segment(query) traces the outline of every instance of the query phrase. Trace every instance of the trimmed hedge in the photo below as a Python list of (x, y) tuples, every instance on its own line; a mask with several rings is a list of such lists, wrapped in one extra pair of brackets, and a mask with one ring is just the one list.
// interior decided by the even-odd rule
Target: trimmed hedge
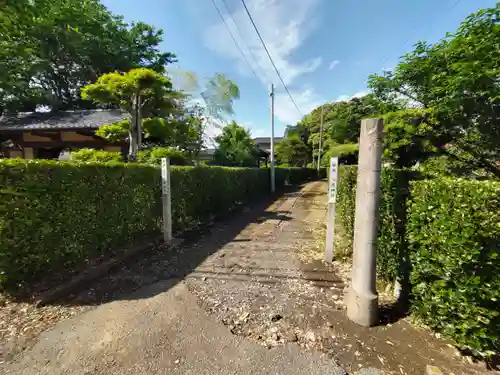
[(460, 347), (472, 349), (477, 354), (487, 355), (489, 351), (500, 352), (500, 182), (444, 179), (415, 182), (412, 187), (412, 200), (409, 205), (407, 231), (413, 268), (411, 277), (413, 298), (413, 312), (428, 325), (454, 339)]
[[(500, 351), (500, 182), (440, 178), (418, 181), (419, 175), (409, 171), (389, 169), (382, 169), (381, 176), (380, 220), (377, 241), (377, 275), (387, 281), (394, 281), (405, 266), (403, 256), (409, 255), (411, 262), (412, 309), (415, 315), (428, 325), (452, 338), (462, 348), (471, 349), (475, 354), (486, 355)], [(357, 166), (341, 166), (339, 173), (337, 208), (337, 218), (346, 236), (337, 245), (344, 246), (343, 252), (352, 251), (352, 242), (354, 234), (355, 197)]]
[[(286, 184), (290, 184), (293, 185), (302, 183), (308, 181), (314, 180), (318, 178), (318, 170), (311, 168), (289, 167), (281, 167), (277, 166), (275, 169), (276, 186), (282, 186)], [(321, 169), (319, 178), (323, 178), (325, 174), (326, 169)]]
[[(381, 176), (381, 193), (379, 227), (377, 241), (377, 273), (379, 277), (387, 281), (395, 280), (399, 271), (400, 250), (404, 245), (405, 202), (408, 196), (408, 181), (410, 172), (402, 170), (382, 169)], [(339, 171), (337, 202), (337, 217), (346, 237), (336, 243), (336, 247), (343, 253), (352, 253), (352, 245), (354, 234), (355, 200), (356, 191), (357, 165), (341, 165)]]
[(188, 154), (174, 148), (168, 147), (153, 147), (155, 148), (146, 149), (138, 152), (137, 158), (137, 162), (142, 163), (147, 163), (151, 164), (160, 165), (161, 163), (161, 159), (166, 157), (170, 158), (171, 165), (188, 165), (192, 164)]
[[(160, 233), (162, 220), (161, 199), (161, 171), (157, 166), (126, 163), (84, 163), (13, 159), (6, 159), (0, 162), (0, 194), (2, 200), (0, 206), (0, 286), (8, 288), (21, 283), (37, 281), (52, 272), (77, 268), (87, 260), (103, 255), (110, 249), (117, 248), (131, 242), (139, 236)], [(171, 169), (172, 193), (172, 215), (174, 232), (179, 232), (211, 220), (215, 216), (229, 211), (241, 204), (269, 193), (269, 170), (254, 168), (198, 167), (173, 167)], [(308, 172), (297, 169), (283, 170), (278, 173), (295, 183), (308, 178)], [(280, 178), (276, 185), (278, 189), (284, 185), (285, 179)]]
[(121, 152), (111, 152), (107, 151), (88, 148), (84, 148), (75, 151), (71, 151), (70, 155), (72, 161), (100, 162), (104, 163), (105, 162), (109, 162), (113, 161), (115, 162), (119, 162), (123, 161), (123, 157)]
[(158, 231), (161, 208), (159, 204), (160, 190), (154, 186), (160, 186), (160, 176), (156, 168), (129, 164), (85, 164), (45, 161), (3, 160), (0, 164), (0, 189), (2, 189), (0, 219), (0, 285), (10, 286), (27, 281), (36, 280), (56, 270), (69, 269), (93, 256), (98, 256), (108, 249), (122, 245), (139, 233), (150, 234)]

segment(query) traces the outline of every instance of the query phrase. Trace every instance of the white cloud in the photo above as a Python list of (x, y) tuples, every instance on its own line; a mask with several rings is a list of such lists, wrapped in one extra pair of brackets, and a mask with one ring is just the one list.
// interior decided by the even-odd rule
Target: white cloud
[(271, 130), (266, 128), (258, 128), (251, 131), (252, 138), (261, 137), (269, 137), (271, 132)]
[(340, 62), (339, 60), (333, 60), (330, 64), (328, 68), (329, 70), (333, 70)]
[[(313, 72), (322, 64), (322, 58), (318, 57), (297, 63), (291, 59), (294, 53), (304, 42), (315, 25), (311, 13), (318, 0), (249, 0), (247, 5), (259, 31), (283, 79), (287, 85), (292, 83), (299, 77), (305, 74)], [(264, 84), (280, 81), (242, 5), (240, 5), (232, 12), (231, 17), (226, 16), (225, 21), (247, 58), (254, 71), (258, 74)], [(209, 48), (223, 56), (237, 60), (241, 71), (247, 74), (251, 74), (245, 62), (222, 21), (209, 27), (205, 34), (205, 42)]]
[[(284, 123), (293, 125), (302, 118), (288, 96), (286, 92), (284, 93), (277, 93), (275, 96), (275, 115)], [(323, 102), (314, 91), (313, 89), (305, 89), (303, 90), (291, 90), (291, 94), (300, 110), (305, 115), (323, 103)]]
[(334, 101), (337, 102), (344, 101), (348, 101), (355, 98), (360, 98), (369, 94), (369, 91), (359, 91), (361, 92), (357, 92), (351, 95), (346, 95), (346, 94), (338, 96)]

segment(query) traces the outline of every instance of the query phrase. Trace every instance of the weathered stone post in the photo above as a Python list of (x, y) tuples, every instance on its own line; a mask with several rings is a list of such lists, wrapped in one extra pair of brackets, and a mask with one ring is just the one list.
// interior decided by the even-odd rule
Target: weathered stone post
[(353, 249), (352, 281), (346, 300), (348, 318), (363, 326), (371, 326), (377, 323), (378, 317), (378, 297), (376, 289), (376, 242), (380, 193), (380, 182), (381, 154), (382, 150), (381, 139), (383, 131), (383, 119), (364, 119), (361, 124), (361, 132), (359, 146), (359, 156), (357, 178), (354, 239)]

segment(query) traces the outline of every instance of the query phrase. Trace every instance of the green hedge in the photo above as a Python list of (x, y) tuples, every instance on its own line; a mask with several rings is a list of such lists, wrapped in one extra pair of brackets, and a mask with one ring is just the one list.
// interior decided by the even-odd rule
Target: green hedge
[(88, 148), (84, 148), (71, 152), (71, 160), (74, 161), (97, 162), (109, 162), (113, 161), (115, 162), (119, 162), (123, 161), (123, 157), (121, 152), (111, 152), (107, 151)]
[(171, 165), (188, 165), (192, 164), (190, 158), (188, 154), (174, 148), (166, 147), (155, 147), (153, 148), (147, 149), (138, 152), (137, 161), (140, 163), (147, 163), (151, 164), (160, 165), (161, 163), (161, 159), (168, 157), (170, 160)]
[[(399, 266), (400, 250), (404, 244), (405, 201), (408, 196), (408, 181), (410, 172), (402, 170), (382, 169), (381, 176), (381, 193), (379, 227), (377, 241), (377, 275), (387, 281), (395, 280), (398, 274)], [(341, 165), (339, 171), (338, 189), (336, 210), (339, 223), (343, 229), (344, 237), (340, 241), (337, 237), (336, 247), (341, 254), (352, 253), (352, 243), (354, 236), (355, 198), (356, 192), (357, 166)]]
[[(402, 170), (382, 169), (381, 176), (380, 220), (377, 241), (377, 277), (393, 282), (402, 268), (403, 256), (409, 254), (411, 265), (412, 308), (415, 314), (430, 326), (454, 339), (460, 347), (472, 349), (476, 354), (486, 355), (491, 351), (500, 351), (500, 182), (438, 178), (420, 181), (417, 173)], [(335, 245), (340, 252), (351, 251), (354, 232), (355, 196), (357, 166), (341, 166), (339, 173), (337, 208), (337, 219), (343, 230), (344, 238)], [(410, 188), (408, 181), (413, 181)]]
[(480, 354), (488, 354), (487, 350), (500, 352), (500, 182), (444, 179), (415, 182), (412, 187), (412, 201), (409, 205), (407, 231), (413, 268), (411, 279), (413, 287), (412, 291), (414, 300), (413, 310), (426, 324), (450, 336), (463, 348), (469, 348)]
[[(0, 191), (2, 202), (0, 206), (0, 286), (8, 287), (19, 283), (35, 281), (54, 271), (76, 268), (87, 260), (104, 254), (112, 248), (118, 248), (142, 235), (161, 233), (161, 173), (158, 167), (151, 165), (112, 163), (103, 164), (47, 161), (39, 160), (6, 159), (0, 162)], [(269, 171), (264, 169), (212, 167), (175, 167), (171, 167), (173, 230), (177, 232), (192, 228), (232, 209), (241, 204), (269, 193)], [(308, 176), (304, 171), (292, 170), (279, 171), (280, 176), (285, 175), (295, 183)], [(285, 181), (280, 179), (276, 185), (279, 190)]]
[[(314, 180), (318, 178), (318, 170), (311, 168), (289, 167), (281, 167), (277, 166), (275, 170), (276, 186), (282, 186), (286, 184), (290, 184), (293, 185), (302, 183), (308, 181)], [(324, 177), (325, 169), (320, 169), (320, 178)]]

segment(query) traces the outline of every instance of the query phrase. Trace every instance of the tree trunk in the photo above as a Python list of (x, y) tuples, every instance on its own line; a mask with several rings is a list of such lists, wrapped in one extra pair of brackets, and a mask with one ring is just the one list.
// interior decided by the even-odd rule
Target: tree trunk
[(140, 108), (140, 97), (138, 94), (134, 94), (132, 98), (132, 106), (131, 121), (129, 131), (129, 146), (128, 161), (133, 162), (137, 161), (137, 153), (139, 149), (141, 142), (141, 132), (140, 125), (141, 121)]

